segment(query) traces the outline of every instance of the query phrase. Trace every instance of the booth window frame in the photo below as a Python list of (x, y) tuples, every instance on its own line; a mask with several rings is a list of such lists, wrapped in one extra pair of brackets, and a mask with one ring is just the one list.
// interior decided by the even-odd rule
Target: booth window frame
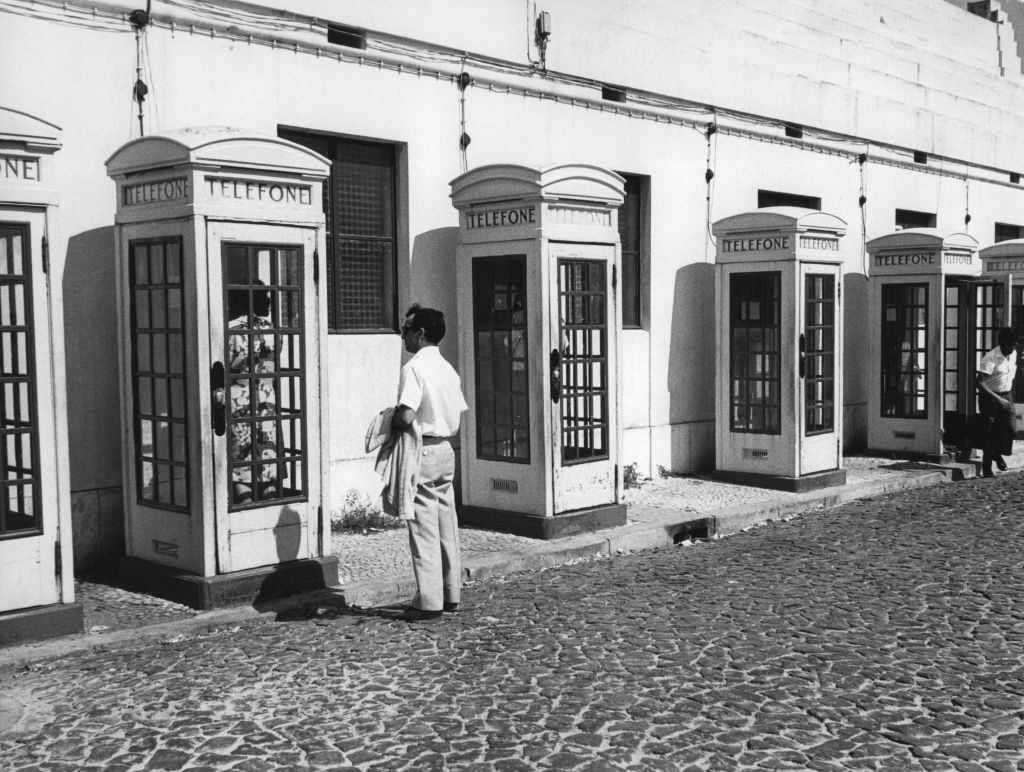
[[(558, 258), (558, 347), (561, 352), (560, 375), (560, 415), (561, 463), (565, 466), (609, 460), (610, 456), (610, 432), (612, 417), (609, 413), (610, 400), (609, 365), (609, 321), (608, 264), (606, 260), (585, 258)], [(597, 335), (598, 353), (594, 353), (594, 331)], [(569, 277), (577, 281), (570, 287)]]
[[(531, 464), (529, 364), (529, 329), (526, 254), (473, 257), (472, 262), (476, 456), (482, 460), (521, 464)], [(516, 322), (515, 294), (512, 290), (513, 269), (517, 272), (522, 319)], [(499, 293), (496, 283), (502, 269), (505, 277), (504, 289)], [(512, 453), (497, 453), (500, 442), (507, 442)], [(499, 355), (494, 342), (499, 340), (504, 348), (504, 355)], [(499, 403), (504, 395), (507, 402), (499, 417)], [(505, 311), (499, 322), (495, 320), (495, 311)], [(507, 388), (497, 389), (500, 380), (506, 381)], [(497, 309), (494, 301), (499, 298), (504, 309)], [(522, 352), (515, 354), (520, 343)], [(505, 438), (499, 441), (499, 434), (504, 434)]]
[[(190, 483), (191, 441), (188, 424), (189, 408), (186, 330), (188, 311), (185, 283), (184, 243), (182, 237), (176, 235), (134, 239), (128, 242), (128, 266), (129, 272), (132, 386), (132, 419), (135, 447), (136, 500), (139, 505), (188, 515), (190, 511), (191, 489)], [(178, 326), (169, 324), (155, 325), (152, 298), (163, 297), (163, 318), (169, 323), (167, 296), (168, 290), (178, 290), (180, 301)], [(160, 246), (163, 259), (163, 281), (156, 283), (151, 282), (154, 246)], [(175, 246), (177, 253), (178, 282), (168, 281), (167, 246)], [(160, 468), (170, 468), (170, 502), (160, 498)], [(170, 339), (175, 335), (179, 338), (180, 372), (171, 372)], [(135, 251), (143, 246), (146, 251), (146, 283), (140, 284)], [(167, 457), (160, 456), (157, 437), (157, 424), (167, 424)], [(155, 369), (156, 336), (165, 336), (163, 347), (164, 362), (162, 372)], [(143, 454), (143, 421), (150, 421), (152, 452), (148, 455)], [(146, 335), (150, 368), (140, 370), (140, 343), (142, 335)], [(147, 497), (144, 492), (144, 467), (148, 462), (153, 470), (152, 495)], [(172, 383), (180, 380), (181, 415), (175, 415)], [(163, 381), (166, 416), (158, 411), (158, 384)], [(144, 377), (149, 385), (149, 410), (143, 410), (143, 394), (140, 388)], [(140, 293), (145, 293), (147, 325), (140, 325)], [(173, 473), (177, 468), (183, 476), (181, 496), (176, 495)], [(180, 431), (182, 458), (176, 456), (174, 435)]]
[[(305, 261), (308, 257), (301, 243), (266, 243), (255, 240), (223, 243), (221, 256), (224, 273), (222, 292), (226, 391), (230, 388), (232, 376), (228, 362), (229, 342), (229, 294), (230, 290), (265, 291), (282, 295), (291, 291), (297, 295), (294, 307), (299, 309), (298, 326), (281, 325), (281, 305), (271, 302), (272, 325), (258, 333), (252, 323), (238, 330), (249, 337), (248, 356), (253, 359), (252, 341), (255, 336), (274, 335), (275, 339), (273, 369), (270, 375), (252, 375), (261, 371), (252, 369), (243, 377), (235, 379), (249, 381), (248, 395), (258, 392), (258, 381), (269, 378), (275, 381), (276, 414), (272, 418), (275, 428), (275, 451), (277, 495), (263, 496), (252, 483), (257, 473), (264, 465), (252, 451), (251, 461), (241, 464), (253, 470), (250, 480), (252, 500), (248, 502), (235, 501), (233, 472), (236, 467), (230, 456), (234, 418), (228, 404), (225, 416), (228, 458), (226, 478), (228, 511), (236, 512), (309, 501), (309, 470), (307, 390), (305, 281)], [(281, 401), (283, 377), (290, 373), (298, 376), (298, 409), (288, 413), (288, 421), (301, 421), (297, 434), (292, 434), (292, 445), (299, 443), (298, 453), (288, 456), (282, 455), (284, 411)], [(229, 253), (233, 250), (243, 250), (249, 274), (245, 283), (228, 282)], [(279, 343), (287, 334), (298, 340), (298, 369), (281, 368), (281, 348)], [(295, 252), (297, 256), (294, 283), (280, 281), (280, 254), (287, 251)], [(258, 263), (260, 250), (270, 250), (273, 254), (269, 263), (275, 282), (258, 284)], [(295, 463), (300, 467), (297, 493), (284, 496), (282, 481), (290, 478), (295, 482)], [(269, 421), (250, 414), (245, 420), (252, 427)], [(286, 466), (288, 475), (281, 474)]]
[[(730, 398), (729, 426), (732, 433), (778, 435), (782, 434), (781, 373), (781, 271), (733, 272), (729, 278), (729, 346)], [(756, 422), (753, 417), (759, 413), (762, 419)], [(751, 345), (758, 341), (760, 345), (752, 350)], [(742, 350), (737, 347), (738, 341), (744, 344)]]
[[(943, 411), (971, 415), (977, 412), (974, 377), (982, 356), (997, 345), (998, 332), (1005, 326), (1003, 319), (1005, 304), (1004, 285), (999, 281), (946, 277), (945, 298)], [(961, 404), (961, 395), (968, 399), (968, 404)], [(971, 355), (974, 361), (960, 361)], [(973, 335), (973, 340), (968, 340), (965, 335)]]
[[(891, 282), (882, 284), (880, 291), (880, 397), (880, 417), (913, 420), (926, 420), (928, 416), (928, 401), (931, 386), (929, 376), (928, 327), (929, 321), (929, 286), (927, 282)], [(892, 368), (886, 360), (894, 358), (890, 350), (895, 348), (898, 355), (906, 354), (909, 361), (923, 361), (918, 373), (903, 369), (903, 361), (898, 361), (894, 374), (890, 375)], [(911, 379), (923, 378), (924, 383), (920, 391), (905, 391), (898, 385), (904, 383), (908, 374)], [(919, 302), (901, 302), (899, 298), (887, 299), (887, 295), (908, 294), (917, 291), (923, 292)], [(907, 321), (916, 312), (920, 313), (919, 323), (909, 327)], [(920, 400), (924, 406), (920, 409), (905, 409), (914, 400)], [(895, 389), (886, 389), (887, 375), (897, 385)], [(907, 331), (914, 333), (917, 340), (906, 340)], [(901, 347), (903, 343), (915, 344), (905, 350)], [(902, 356), (896, 356), (896, 360), (902, 360)]]
[[(835, 428), (836, 275), (815, 273), (805, 275), (805, 349), (803, 353), (805, 366), (804, 386), (805, 390), (805, 437), (833, 432)], [(821, 398), (814, 395), (819, 385), (821, 392)]]
[[(399, 254), (405, 248), (402, 236), (406, 219), (404, 161), (405, 144), (279, 125), (278, 135), (283, 139), (299, 144), (323, 155), (331, 162), (331, 172), (323, 187), (323, 207), (326, 225), (327, 328), (330, 334), (368, 334), (397, 333), (400, 325), (398, 296)], [(349, 213), (357, 222), (347, 222), (339, 201), (354, 202), (352, 195), (341, 196), (337, 188), (342, 185), (355, 185), (353, 176), (343, 177), (342, 170), (345, 152), (362, 150), (364, 166), (387, 170), (377, 181), (380, 185), (376, 191), (362, 189), (369, 201), (376, 199), (377, 207), (356, 200)], [(362, 275), (364, 289), (374, 283), (373, 291), (363, 291), (358, 309), (350, 308), (357, 299), (353, 294), (352, 271), (358, 272), (354, 251), (381, 249), (378, 277)], [(360, 270), (364, 275), (371, 267), (368, 261)], [(358, 221), (360, 211), (368, 217)], [(346, 255), (343, 245), (348, 246), (350, 254)], [(369, 157), (377, 153), (376, 163)]]
[[(21, 273), (0, 269), (0, 299), (7, 304), (14, 297), (16, 284), (24, 286), (22, 308), (25, 324), (3, 324), (4, 313), (0, 311), (0, 363), (11, 357), (11, 366), (15, 370), (17, 346), (6, 352), (3, 342), (7, 335), (16, 336), (24, 334), (25, 347), (25, 374), (4, 374), (4, 367), (0, 364), (0, 402), (5, 403), (9, 397), (19, 408), (21, 401), (21, 384), (25, 384), (28, 420), (27, 432), (19, 417), (12, 420), (13, 426), (9, 427), (5, 407), (0, 412), (0, 460), (3, 472), (0, 502), (0, 541), (44, 535), (39, 474), (41, 461), (39, 450), (39, 420), (36, 369), (32, 282), (33, 265), (31, 245), (31, 229), (28, 223), (1, 221), (0, 226), (0, 238), (12, 244), (16, 233), (21, 236)], [(32, 524), (23, 528), (10, 529), (8, 523), (10, 491), (17, 487), (29, 487), (32, 510)], [(30, 477), (9, 479), (10, 472), (22, 473), (23, 449), (20, 442), (15, 439), (17, 463), (13, 465), (8, 455), (10, 437), (29, 436)], [(7, 313), (7, 322), (11, 321), (10, 315), (17, 306), (12, 305)], [(13, 251), (7, 251), (8, 259), (12, 260)]]
[[(1010, 317), (1013, 322), (1013, 327), (1019, 344), (1024, 344), (1024, 286), (1015, 282), (1011, 287), (1011, 313)], [(1018, 355), (1017, 359), (1018, 365), (1017, 371), (1014, 381), (1012, 392), (1014, 403), (1024, 403), (1024, 357), (1018, 348)]]

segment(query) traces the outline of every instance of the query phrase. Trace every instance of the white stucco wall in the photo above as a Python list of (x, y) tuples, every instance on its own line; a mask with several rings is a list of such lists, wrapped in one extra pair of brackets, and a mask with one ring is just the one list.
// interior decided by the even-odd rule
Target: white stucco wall
[[(822, 197), (822, 207), (849, 223), (843, 244), (846, 312), (845, 437), (853, 445), (865, 437), (865, 292), (860, 194), (861, 170), (851, 153), (889, 142), (994, 168), (983, 173), (1004, 180), (1001, 170), (1024, 169), (1024, 146), (1017, 140), (1024, 109), (1019, 67), (1002, 78), (997, 75), (992, 24), (939, 0), (911, 4), (798, 0), (773, 3), (771, 14), (756, 0), (604, 4), (550, 0), (554, 31), (548, 51), (548, 68), (625, 87), (840, 132), (825, 153), (779, 138), (723, 130), (711, 139), (712, 196), (708, 212), (704, 125), (674, 125), (472, 86), (464, 94), (469, 164), (579, 162), (651, 177), (649, 322), (646, 329), (624, 331), (623, 464), (687, 471), (711, 466), (714, 456), (714, 250), (707, 223), (756, 206), (758, 188)], [(147, 131), (206, 123), (232, 125), (274, 134), (280, 125), (401, 143), (402, 209), (399, 251), (399, 314), (414, 300), (441, 308), (450, 322), (442, 353), (457, 362), (453, 260), (457, 216), (448, 199), (448, 182), (461, 172), (459, 88), (444, 78), (337, 60), (325, 39), (321, 56), (156, 25), (149, 32)], [(127, 21), (107, 31), (27, 17), (0, 3), (0, 102), (63, 126), (65, 143), (60, 155), (62, 210), (67, 266), (62, 278), (68, 354), (71, 478), (81, 520), (119, 507), (117, 356), (114, 342), (113, 189), (102, 164), (115, 148), (139, 133), (130, 91), (135, 77), (135, 40)], [(538, 52), (528, 45), (527, 7), (517, 0), (397, 0), (393, 2), (294, 0), (264, 4), (394, 36), (472, 52), (523, 65)], [(403, 350), (397, 334), (329, 336), (332, 485), (331, 508), (340, 507), (348, 490), (370, 492), (376, 484), (360, 445), (370, 416), (393, 399)], [(873, 149), (865, 169), (867, 238), (892, 231), (895, 207), (936, 212), (939, 226), (962, 228), (969, 190), (972, 233), (986, 245), (996, 221), (1024, 224), (1024, 191), (1007, 185), (964, 179), (952, 161), (915, 169), (883, 164)], [(511, 76), (540, 90), (566, 88), (536, 74)], [(422, 67), (435, 63), (421, 44)], [(132, 3), (102, 3), (131, 11)], [(474, 78), (492, 71), (476, 64)], [(154, 18), (167, 8), (155, 1)]]

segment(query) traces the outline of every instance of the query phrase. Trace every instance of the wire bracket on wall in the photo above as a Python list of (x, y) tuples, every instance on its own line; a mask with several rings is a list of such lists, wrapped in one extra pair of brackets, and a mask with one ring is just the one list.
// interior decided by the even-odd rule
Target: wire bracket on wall
[(460, 134), (459, 138), (460, 158), (460, 165), (462, 173), (468, 171), (468, 164), (467, 149), (471, 141), (470, 137), (466, 130), (466, 110), (465, 112), (466, 91), (472, 80), (470, 76), (465, 70), (465, 60), (463, 60), (463, 69), (456, 81), (460, 94), (459, 102), (460, 112)]
[(135, 31), (136, 49), (136, 77), (134, 85), (132, 98), (138, 107), (138, 118), (140, 137), (145, 135), (143, 104), (149, 92), (148, 87), (142, 76), (143, 36), (150, 21), (149, 14), (146, 10), (138, 9), (131, 12), (128, 18), (129, 22)]
[(866, 280), (868, 277), (868, 257), (866, 247), (867, 236), (866, 229), (867, 218), (866, 211), (867, 196), (866, 195), (866, 166), (869, 156), (866, 147), (865, 151), (857, 155), (854, 160), (857, 162), (859, 169), (859, 191), (858, 204), (860, 213), (861, 229), (861, 237), (862, 271)]
[(970, 185), (969, 178), (965, 175), (964, 179), (965, 195), (965, 215), (964, 219), (965, 231), (969, 233), (969, 225), (972, 218), (970, 212)]
[(718, 131), (717, 122), (713, 122), (708, 124), (705, 130), (706, 143), (707, 147), (706, 154), (706, 169), (705, 173), (706, 193), (706, 225), (707, 237), (705, 245), (705, 262), (709, 261), (708, 246), (717, 247), (712, 231), (712, 214), (713, 182), (715, 175), (713, 168), (717, 145), (717, 135)]

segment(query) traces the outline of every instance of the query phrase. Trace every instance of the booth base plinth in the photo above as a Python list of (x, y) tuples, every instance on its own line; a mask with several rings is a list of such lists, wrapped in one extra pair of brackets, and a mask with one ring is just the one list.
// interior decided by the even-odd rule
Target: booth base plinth
[(120, 578), (128, 587), (200, 610), (251, 604), (256, 607), (291, 595), (338, 586), (338, 559), (334, 556), (312, 558), (207, 577), (196, 575), (174, 568), (131, 557), (122, 557), (119, 568)]
[(0, 614), (0, 646), (7, 646), (84, 632), (84, 617), (82, 605), (78, 602), (64, 604), (56, 604)]
[(744, 472), (719, 470), (712, 471), (712, 477), (718, 481), (799, 493), (835, 486), (845, 485), (847, 477), (846, 470), (839, 469), (821, 472), (795, 477)]
[(546, 540), (556, 539), (623, 525), (627, 522), (627, 506), (623, 504), (611, 504), (548, 516), (540, 516), (458, 504), (457, 511), (460, 525), (480, 528)]
[(895, 460), (918, 462), (931, 464), (948, 465), (958, 463), (957, 454), (952, 452), (934, 453), (928, 453), (869, 448), (866, 453), (870, 455), (881, 456)]

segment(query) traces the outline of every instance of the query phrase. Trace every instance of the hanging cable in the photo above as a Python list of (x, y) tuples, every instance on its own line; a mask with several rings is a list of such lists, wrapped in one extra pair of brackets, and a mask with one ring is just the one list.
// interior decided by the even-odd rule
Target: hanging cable
[(866, 163), (868, 159), (868, 152), (871, 146), (866, 146), (865, 151), (857, 156), (856, 160), (859, 166), (859, 196), (858, 200), (860, 215), (860, 226), (862, 243), (861, 247), (862, 267), (862, 272), (867, 280), (869, 270), (867, 248), (866, 250), (867, 234), (866, 226), (867, 220), (866, 205), (867, 201), (866, 190)]
[(142, 64), (143, 54), (143, 37), (149, 21), (148, 13), (144, 10), (135, 10), (129, 16), (129, 21), (135, 31), (136, 53), (136, 78), (133, 90), (133, 100), (138, 104), (138, 121), (140, 137), (145, 135), (143, 104), (149, 91), (148, 87), (143, 78), (143, 68)]
[(965, 195), (965, 216), (964, 218), (965, 232), (969, 233), (969, 226), (972, 218), (970, 212), (970, 182), (965, 173), (964, 179)]
[(466, 131), (466, 114), (465, 110), (466, 90), (472, 80), (469, 75), (465, 70), (465, 59), (463, 59), (463, 69), (458, 78), (457, 83), (459, 89), (460, 129), (459, 143), (460, 153), (460, 164), (462, 172), (466, 172), (468, 168), (467, 148), (471, 141), (470, 137)]
[(712, 215), (713, 183), (714, 178), (713, 163), (717, 156), (717, 116), (715, 122), (708, 124), (705, 131), (707, 148), (706, 155), (706, 170), (705, 174), (706, 190), (706, 225), (707, 237), (705, 245), (705, 262), (709, 262), (709, 246), (713, 248), (716, 244), (712, 231)]

